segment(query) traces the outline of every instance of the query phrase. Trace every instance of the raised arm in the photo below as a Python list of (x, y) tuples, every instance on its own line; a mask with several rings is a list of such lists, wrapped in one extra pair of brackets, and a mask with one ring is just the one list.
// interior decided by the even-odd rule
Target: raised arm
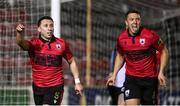
[(71, 61), (68, 61), (70, 65), (70, 68), (74, 78), (75, 82), (75, 88), (76, 94), (80, 94), (82, 97), (83, 91), (83, 86), (82, 86), (79, 78), (79, 74), (78, 67), (77, 66), (74, 58), (72, 58)]
[(24, 50), (28, 50), (30, 46), (28, 42), (25, 40), (24, 39), (24, 27), (25, 29), (24, 25), (20, 24), (19, 23), (16, 27), (16, 43)]

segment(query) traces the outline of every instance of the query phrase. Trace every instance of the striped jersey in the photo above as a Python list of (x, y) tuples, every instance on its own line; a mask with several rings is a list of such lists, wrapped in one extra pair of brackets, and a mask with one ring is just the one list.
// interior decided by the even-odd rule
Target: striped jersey
[(156, 77), (158, 72), (157, 69), (156, 54), (156, 50), (159, 51), (161, 51), (164, 47), (164, 45), (157, 33), (149, 29), (145, 28), (140, 28), (140, 31), (135, 36), (131, 36), (128, 31), (128, 30), (123, 31), (118, 38), (117, 43), (117, 48), (118, 52), (123, 53), (125, 57), (126, 65), (126, 75), (128, 75), (140, 77)]
[(35, 37), (32, 37), (30, 41), (28, 41), (30, 45), (30, 49), (28, 51), (30, 58), (30, 59), (32, 66), (32, 74), (33, 82), (36, 86), (41, 87), (48, 87), (57, 85), (64, 84), (63, 70), (62, 67), (62, 58), (64, 58), (67, 60), (73, 59), (72, 58), (73, 56), (71, 51), (70, 50), (68, 45), (64, 40), (60, 38), (55, 38), (54, 35), (50, 41), (51, 42), (48, 42), (44, 40), (40, 37), (39, 38)]

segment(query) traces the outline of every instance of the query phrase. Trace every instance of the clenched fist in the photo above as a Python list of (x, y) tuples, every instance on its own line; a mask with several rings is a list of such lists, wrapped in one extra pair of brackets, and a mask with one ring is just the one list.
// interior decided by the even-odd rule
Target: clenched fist
[(21, 33), (22, 32), (23, 32), (25, 27), (23, 26), (25, 25), (19, 24), (16, 26), (16, 31)]

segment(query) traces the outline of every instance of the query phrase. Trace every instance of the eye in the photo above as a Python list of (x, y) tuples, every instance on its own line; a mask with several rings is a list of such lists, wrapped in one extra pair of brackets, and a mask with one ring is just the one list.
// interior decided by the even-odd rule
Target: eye
[(140, 21), (140, 18), (136, 18), (137, 21)]
[(52, 24), (50, 24), (50, 27), (54, 27), (54, 25)]
[(46, 24), (44, 24), (44, 27), (48, 27), (48, 25)]
[(129, 21), (133, 21), (134, 19), (133, 18), (129, 18)]

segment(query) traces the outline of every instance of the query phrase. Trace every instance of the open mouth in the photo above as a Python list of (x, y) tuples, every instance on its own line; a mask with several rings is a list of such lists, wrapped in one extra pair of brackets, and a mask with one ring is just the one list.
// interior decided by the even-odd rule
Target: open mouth
[(138, 26), (133, 24), (131, 27), (132, 27), (132, 30), (137, 31), (138, 30)]
[(52, 32), (48, 32), (48, 33), (46, 34), (50, 36), (54, 34)]
[(135, 24), (132, 24), (132, 28), (137, 28), (139, 27)]
[(138, 30), (138, 27), (132, 27), (133, 30), (136, 31)]

